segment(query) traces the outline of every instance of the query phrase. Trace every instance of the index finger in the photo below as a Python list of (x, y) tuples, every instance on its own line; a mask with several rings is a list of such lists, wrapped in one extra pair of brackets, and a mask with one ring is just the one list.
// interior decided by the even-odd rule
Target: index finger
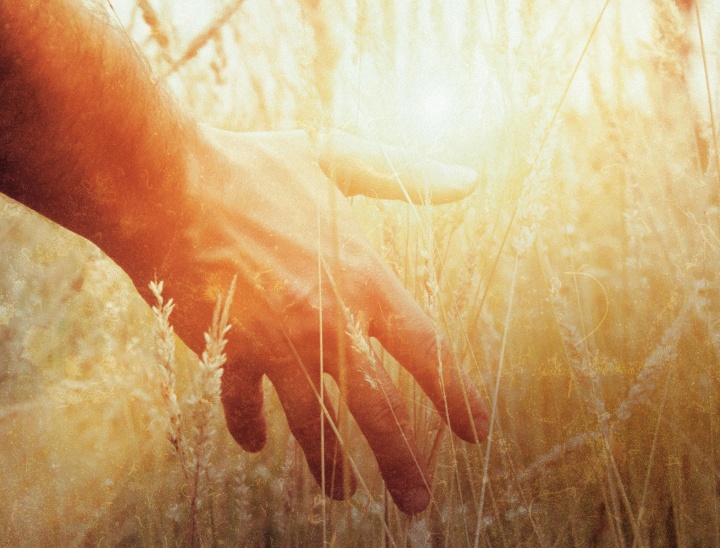
[(478, 173), (467, 167), (440, 163), (408, 150), (365, 140), (335, 129), (321, 131), (318, 163), (321, 168), (346, 196), (361, 195), (384, 199), (407, 200), (417, 204), (441, 204), (460, 200), (468, 196), (477, 187)]
[(370, 335), (376, 338), (397, 361), (410, 372), (433, 403), (439, 413), (459, 437), (468, 442), (478, 442), (486, 439), (489, 429), (489, 414), (474, 385), (454, 358), (449, 342), (406, 291), (395, 277), (389, 274), (382, 277), (378, 290), (377, 313), (370, 326)]

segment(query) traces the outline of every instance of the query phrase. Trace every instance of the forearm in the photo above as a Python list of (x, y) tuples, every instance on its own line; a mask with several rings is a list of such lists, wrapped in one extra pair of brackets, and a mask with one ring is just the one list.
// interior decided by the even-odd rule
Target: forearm
[(143, 242), (154, 240), (156, 248), (169, 238), (182, 208), (176, 188), (187, 178), (188, 147), (195, 139), (195, 125), (177, 106), (166, 91), (152, 81), (151, 73), (120, 29), (108, 23), (103, 12), (94, 13), (75, 0), (0, 0), (0, 191), (97, 244), (127, 270), (151, 270), (152, 252)]

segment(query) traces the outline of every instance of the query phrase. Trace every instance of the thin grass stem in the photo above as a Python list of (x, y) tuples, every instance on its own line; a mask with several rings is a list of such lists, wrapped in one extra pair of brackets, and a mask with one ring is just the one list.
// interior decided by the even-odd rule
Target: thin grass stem
[(486, 487), (489, 481), (489, 471), (490, 453), (492, 445), (494, 429), (502, 372), (505, 359), (505, 353), (513, 306), (515, 289), (520, 260), (520, 256), (516, 255), (514, 268), (510, 287), (508, 307), (506, 315), (502, 343), (500, 353), (498, 368), (493, 396), (489, 430), (486, 445), (486, 449), (484, 459), (482, 483), (476, 526), (475, 530), (474, 547), (478, 548), (482, 529), (482, 520)]

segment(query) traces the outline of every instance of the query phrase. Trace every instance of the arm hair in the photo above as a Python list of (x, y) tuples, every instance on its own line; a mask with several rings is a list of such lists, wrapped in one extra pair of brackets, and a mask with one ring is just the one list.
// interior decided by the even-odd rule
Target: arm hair
[(145, 276), (152, 272), (151, 262), (161, 261), (145, 243), (153, 240), (154, 248), (167, 242), (183, 208), (180, 187), (187, 175), (189, 152), (199, 136), (195, 122), (181, 110), (165, 87), (156, 83), (146, 62), (138, 55), (123, 30), (110, 23), (104, 10), (88, 7), (76, 0), (0, 0), (0, 191), (97, 244), (126, 270), (141, 268)]

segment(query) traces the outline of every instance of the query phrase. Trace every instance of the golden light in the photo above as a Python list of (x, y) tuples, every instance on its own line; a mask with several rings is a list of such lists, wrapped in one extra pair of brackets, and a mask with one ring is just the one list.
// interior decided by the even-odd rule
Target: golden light
[(415, 141), (410, 144), (426, 151), (435, 149), (443, 143), (452, 132), (457, 122), (456, 118), (461, 110), (459, 100), (454, 89), (449, 86), (436, 83), (432, 83), (424, 86), (419, 86), (415, 95), (409, 97), (408, 106), (408, 119), (406, 123), (410, 126), (410, 133)]
[[(456, 360), (497, 404), (493, 441), (479, 448), (455, 441), (413, 383), (385, 351), (376, 354), (398, 384), (433, 465), (433, 510), (408, 520), (394, 511), (358, 430), (350, 423), (348, 445), (367, 484), (351, 503), (323, 502), (286, 427), (278, 398), (267, 399), (272, 418), (268, 447), (258, 456), (239, 451), (218, 414), (207, 478), (213, 497), (199, 507), (209, 544), (385, 545), (424, 545), (430, 540), (455, 544), (500, 544), (652, 544), (720, 545), (720, 276), (720, 122), (720, 3), (709, 0), (549, 0), (366, 1), (111, 0), (118, 18), (158, 76), (198, 118), (213, 126), (243, 131), (336, 127), (386, 152), (373, 167), (393, 164), (388, 186), (411, 180), (386, 151), (409, 148), (413, 168), (424, 159), (468, 166), (481, 174), (474, 193), (456, 206), (410, 207), (401, 200), (352, 199), (352, 214), (409, 291), (451, 341)], [(0, 280), (0, 466), (6, 471), (0, 494), (0, 545), (182, 543), (190, 498), (168, 440), (147, 308), (115, 263), (0, 200), (0, 251), (6, 259)], [(181, 400), (190, 392), (195, 356), (179, 354)], [(169, 72), (199, 38), (208, 38), (189, 61)], [(227, 7), (238, 6), (231, 17), (221, 18)]]
[(439, 87), (426, 90), (422, 103), (422, 113), (425, 119), (433, 125), (442, 124), (451, 110), (451, 101), (447, 91)]

